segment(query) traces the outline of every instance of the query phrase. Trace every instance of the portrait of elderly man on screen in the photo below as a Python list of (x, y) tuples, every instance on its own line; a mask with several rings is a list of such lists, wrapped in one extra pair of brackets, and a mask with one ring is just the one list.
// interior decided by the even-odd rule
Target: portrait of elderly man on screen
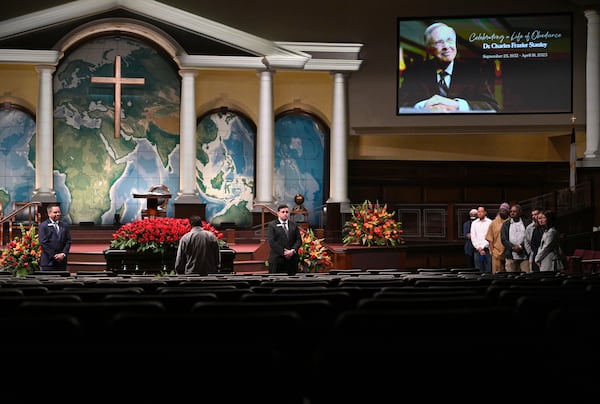
[(439, 21), (427, 27), (424, 32), (424, 40), (427, 56), (427, 60), (410, 65), (402, 74), (401, 83), (399, 90), (399, 113), (459, 113), (480, 112), (491, 113), (498, 112), (499, 106), (492, 92), (490, 84), (490, 78), (483, 74), (480, 63), (473, 63), (457, 58), (457, 38), (456, 31), (451, 27)]

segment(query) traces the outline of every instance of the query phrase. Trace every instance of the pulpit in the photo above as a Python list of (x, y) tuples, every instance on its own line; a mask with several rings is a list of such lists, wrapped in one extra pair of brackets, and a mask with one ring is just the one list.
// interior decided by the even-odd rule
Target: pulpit
[(166, 217), (166, 210), (168, 202), (171, 197), (168, 187), (164, 185), (158, 185), (150, 188), (148, 192), (144, 193), (134, 193), (133, 198), (143, 198), (147, 200), (146, 205), (146, 209), (142, 209), (141, 216), (142, 218), (151, 217), (149, 218), (158, 217)]
[(304, 209), (298, 209), (294, 208), (290, 213), (290, 218), (300, 227), (304, 228), (305, 230), (309, 228), (308, 211)]
[(292, 221), (296, 222), (298, 226), (306, 230), (309, 228), (308, 212), (304, 205), (305, 197), (299, 193), (295, 195), (294, 200), (295, 204), (293, 208), (290, 213), (290, 217)]

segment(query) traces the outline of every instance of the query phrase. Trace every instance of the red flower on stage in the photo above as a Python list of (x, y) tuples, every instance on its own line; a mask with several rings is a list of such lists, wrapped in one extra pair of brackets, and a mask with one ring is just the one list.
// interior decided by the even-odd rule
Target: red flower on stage
[(21, 227), (21, 235), (14, 238), (8, 245), (0, 257), (0, 268), (5, 271), (10, 271), (13, 275), (20, 276), (24, 276), (39, 270), (39, 260), (41, 256), (41, 248), (35, 226), (30, 227), (26, 232), (22, 224)]
[(309, 228), (308, 229), (300, 228), (302, 243), (298, 250), (299, 258), (299, 268), (301, 272), (325, 272), (332, 264), (332, 259), (323, 243), (323, 239), (318, 239), (314, 234), (313, 230)]
[[(156, 218), (139, 219), (121, 226), (114, 235), (109, 247), (119, 249), (127, 249), (134, 250), (138, 252), (150, 252), (163, 254), (169, 251), (175, 251), (182, 236), (191, 230), (189, 219), (171, 218), (156, 217)], [(214, 233), (219, 240), (220, 244), (224, 244), (224, 234), (209, 223), (203, 221), (203, 228)]]

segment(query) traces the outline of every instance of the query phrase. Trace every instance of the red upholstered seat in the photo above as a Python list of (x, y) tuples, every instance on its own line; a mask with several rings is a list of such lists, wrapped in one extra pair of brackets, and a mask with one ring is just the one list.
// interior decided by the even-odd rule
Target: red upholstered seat
[[(594, 259), (594, 254), (595, 254), (594, 250), (586, 250), (588, 249), (584, 250), (582, 256), (582, 260), (587, 260)], [(582, 272), (586, 273), (590, 273), (593, 272), (593, 267), (594, 269), (595, 264), (587, 263), (582, 263)]]
[(566, 268), (567, 272), (576, 273), (581, 272), (582, 268), (581, 267), (581, 260), (583, 256), (584, 249), (575, 249), (571, 255), (566, 255)]

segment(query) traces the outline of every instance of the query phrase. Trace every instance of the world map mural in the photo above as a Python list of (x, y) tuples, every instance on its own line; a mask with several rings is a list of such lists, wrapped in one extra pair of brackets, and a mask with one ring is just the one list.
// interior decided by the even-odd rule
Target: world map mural
[[(175, 64), (151, 46), (133, 38), (109, 37), (94, 39), (81, 45), (65, 56), (54, 73), (54, 189), (66, 220), (72, 223), (112, 224), (118, 214), (122, 224), (139, 218), (146, 204), (145, 198), (133, 198), (133, 193), (143, 193), (153, 185), (162, 184), (167, 185), (174, 199), (179, 191), (179, 140), (180, 78)], [(196, 176), (197, 191), (201, 201), (206, 204), (206, 220), (216, 225), (233, 223), (241, 227), (250, 225), (254, 190), (256, 130), (246, 117), (229, 110), (220, 110), (203, 115), (197, 125)], [(275, 127), (274, 198), (293, 206), (294, 194), (303, 193), (308, 211), (323, 204), (324, 153), (325, 133), (315, 122), (305, 115), (286, 115), (277, 120)], [(0, 178), (0, 199), (7, 214), (12, 200), (29, 201), (35, 189), (35, 121), (32, 117), (17, 110), (0, 109), (0, 151), (3, 155), (3, 174)], [(143, 78), (143, 84), (122, 84), (120, 127), (115, 135), (115, 85), (95, 82), (92, 78), (115, 78), (115, 59), (119, 57), (122, 78)], [(174, 206), (172, 202), (167, 205), (167, 216), (174, 216)]]

